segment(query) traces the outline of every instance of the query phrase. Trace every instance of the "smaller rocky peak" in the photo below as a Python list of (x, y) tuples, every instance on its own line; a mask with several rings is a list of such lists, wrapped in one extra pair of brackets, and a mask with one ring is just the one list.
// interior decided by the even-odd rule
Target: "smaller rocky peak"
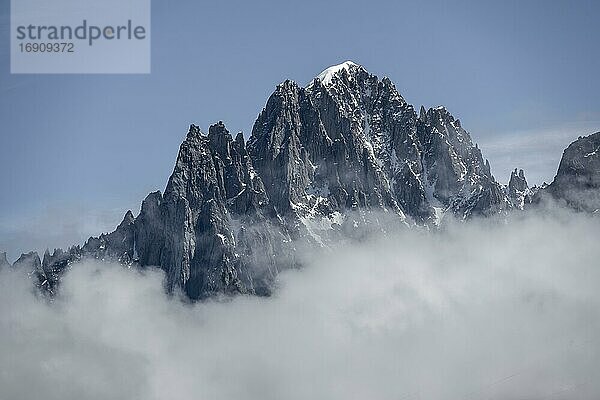
[(141, 208), (140, 215), (145, 213), (149, 211), (151, 209), (157, 209), (160, 205), (161, 204), (163, 199), (161, 191), (150, 192), (142, 202)]
[(199, 127), (200, 126), (194, 125), (196, 124), (191, 124), (188, 131), (187, 135), (187, 139), (190, 139), (197, 138), (203, 135), (202, 134), (202, 133)]
[(529, 199), (531, 194), (523, 171), (522, 169), (516, 169), (511, 172), (511, 175), (507, 189), (508, 191), (508, 196), (513, 206), (519, 209), (524, 209), (525, 203), (531, 201), (527, 199)]
[(0, 252), (0, 270), (5, 267), (9, 267), (11, 264), (8, 262), (7, 257), (7, 253), (5, 252)]
[(515, 169), (511, 172), (511, 176), (509, 182), (509, 192), (518, 191), (524, 191), (528, 189), (528, 185), (525, 177), (523, 169)]
[(213, 165), (213, 153), (209, 147), (209, 142), (208, 137), (204, 135), (196, 125), (192, 125), (186, 139), (180, 146), (174, 169), (168, 181), (167, 186), (164, 192), (164, 198), (169, 198), (175, 195), (185, 197), (198, 188), (199, 181), (210, 175), (210, 171)]
[(472, 138), (468, 132), (462, 128), (460, 121), (451, 114), (446, 107), (442, 106), (431, 108), (427, 111), (427, 124), (435, 128), (437, 132), (445, 136), (456, 152), (463, 158), (475, 157), (483, 168), (484, 161), (480, 150), (477, 144), (473, 142)]
[(230, 145), (233, 139), (229, 132), (222, 121), (217, 122), (219, 123), (214, 124), (209, 127), (208, 141), (210, 150), (215, 153), (219, 155), (220, 158), (225, 159), (230, 158)]
[(70, 253), (76, 253), (77, 249), (71, 249), (67, 252), (60, 248), (55, 248), (52, 253), (47, 249), (45, 250), (42, 261), (42, 265), (44, 270), (53, 265), (59, 261), (69, 258)]
[(597, 193), (600, 188), (600, 132), (584, 137), (580, 137), (566, 148), (563, 153), (556, 176), (551, 184), (539, 191), (538, 200), (546, 193), (551, 195), (557, 200), (564, 202), (569, 206), (577, 210), (596, 213), (600, 208), (600, 197)]
[(140, 212), (134, 223), (134, 228), (138, 235), (142, 234), (143, 235), (149, 234), (152, 236), (159, 234), (153, 231), (151, 232), (148, 230), (156, 230), (162, 221), (161, 209), (161, 205), (163, 202), (163, 197), (160, 191), (150, 193), (143, 201)]
[(299, 87), (295, 81), (288, 79), (285, 80), (276, 87), (275, 95), (295, 94), (298, 91)]
[(241, 131), (236, 134), (236, 135), (234, 140), (231, 145), (232, 149), (233, 152), (237, 154), (240, 158), (242, 160), (244, 160), (248, 155), (244, 136), (242, 131)]
[(235, 140), (236, 142), (241, 143), (243, 144), (245, 141), (245, 139), (242, 131), (239, 131), (236, 135)]
[(229, 132), (222, 121), (218, 121), (217, 123), (210, 126), (209, 129), (209, 138), (212, 136), (224, 136), (229, 135)]
[(453, 123), (455, 120), (448, 110), (443, 106), (439, 106), (431, 108), (427, 111), (428, 120), (433, 122), (438, 121)]
[(422, 105), (420, 106), (419, 115), (419, 120), (424, 123), (427, 123), (428, 119), (427, 112), (424, 106)]
[(135, 223), (135, 218), (131, 210), (128, 210), (124, 216), (124, 217), (121, 223), (117, 226), (117, 230), (123, 229), (128, 227)]
[(236, 135), (234, 141), (238, 150), (245, 150), (245, 139), (242, 131), (239, 131)]
[[(46, 265), (47, 264), (47, 260), (51, 257), (50, 252), (48, 248), (47, 247), (42, 258), (42, 265)], [(56, 248), (55, 251), (56, 253)]]
[(39, 256), (37, 252), (33, 251), (32, 252), (26, 253), (21, 254), (21, 255), (13, 265), (13, 267), (18, 268), (24, 268), (30, 271), (39, 270), (41, 267), (41, 261)]
[(557, 174), (557, 178), (563, 176), (576, 177), (580, 182), (582, 177), (590, 178), (588, 183), (596, 186), (600, 183), (598, 177), (600, 169), (600, 132), (584, 137), (580, 137), (568, 146), (563, 153)]
[(90, 237), (81, 250), (87, 255), (99, 259), (112, 259), (128, 265), (130, 264), (133, 253), (135, 230), (135, 219), (130, 209), (125, 215), (123, 220), (112, 233), (102, 233), (98, 238)]
[(381, 82), (384, 87), (388, 87), (391, 88), (396, 89), (394, 84), (391, 80), (391, 79), (386, 76), (384, 76), (381, 80)]
[(90, 236), (84, 244), (82, 248), (82, 250), (86, 253), (90, 253), (95, 249), (96, 249), (100, 246), (101, 242), (101, 238), (104, 238), (107, 234), (103, 233), (98, 237)]
[[(379, 82), (377, 77), (373, 75), (368, 75), (369, 81), (374, 82), (378, 82), (379, 87), (382, 94), (387, 98), (392, 100), (397, 100), (403, 105), (408, 105), (406, 101), (400, 93), (393, 82), (387, 77), (384, 76)], [(365, 90), (371, 92), (370, 86), (367, 82), (365, 85)], [(409, 105), (411, 108), (413, 107)]]
[[(288, 109), (293, 108), (297, 105), (300, 94), (304, 89), (299, 87), (293, 80), (286, 80), (278, 85), (277, 85), (276, 89), (267, 100), (265, 107), (259, 116), (259, 120), (261, 116), (265, 117), (283, 109)], [(252, 134), (253, 136), (255, 132), (253, 128)], [(257, 126), (255, 122), (254, 128), (256, 128)], [(252, 137), (248, 142), (252, 141)]]
[(268, 99), (266, 104), (254, 124), (250, 138), (248, 140), (247, 149), (251, 156), (264, 156), (263, 152), (268, 148), (276, 148), (282, 144), (286, 124), (290, 124), (294, 123), (300, 106), (299, 99), (306, 97), (305, 89), (299, 87), (294, 81), (286, 80), (277, 86), (276, 90), (271, 95)]

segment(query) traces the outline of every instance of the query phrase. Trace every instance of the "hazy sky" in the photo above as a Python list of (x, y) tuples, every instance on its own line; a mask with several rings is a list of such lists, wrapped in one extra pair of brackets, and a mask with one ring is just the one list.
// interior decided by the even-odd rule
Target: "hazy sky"
[(304, 84), (326, 67), (349, 59), (364, 65), (371, 73), (390, 77), (407, 100), (416, 106), (446, 105), (481, 146), (499, 180), (505, 181), (512, 166), (525, 166), (533, 184), (553, 178), (562, 149), (575, 137), (600, 130), (600, 61), (597, 18), (600, 8), (598, 1), (516, 1), (474, 2), (329, 1), (226, 1), (208, 2), (156, 0), (152, 6), (152, 73), (148, 75), (9, 75), (9, 0), (1, 0), (0, 81), (0, 185), (0, 248), (24, 225), (41, 225), (39, 219), (52, 218), (55, 210), (69, 210), (73, 219), (56, 217), (84, 236), (97, 232), (82, 226), (83, 215), (107, 215), (99, 224), (110, 228), (127, 208), (138, 209), (140, 200), (150, 191), (163, 188), (190, 122), (203, 127), (222, 119), (232, 131), (250, 132), (252, 123), (277, 83), (288, 78)]

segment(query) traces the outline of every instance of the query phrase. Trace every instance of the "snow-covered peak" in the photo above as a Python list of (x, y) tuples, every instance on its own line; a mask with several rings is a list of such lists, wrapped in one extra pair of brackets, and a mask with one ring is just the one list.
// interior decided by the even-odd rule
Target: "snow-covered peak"
[(334, 76), (343, 70), (346, 70), (349, 74), (352, 68), (353, 69), (361, 66), (351, 61), (346, 61), (338, 65), (330, 66), (323, 71), (316, 77), (325, 85), (330, 84), (333, 77)]

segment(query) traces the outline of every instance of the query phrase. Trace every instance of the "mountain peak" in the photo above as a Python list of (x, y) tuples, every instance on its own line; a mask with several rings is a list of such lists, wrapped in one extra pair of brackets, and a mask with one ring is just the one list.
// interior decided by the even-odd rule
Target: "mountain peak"
[(0, 269), (1, 269), (6, 266), (10, 266), (11, 265), (8, 261), (6, 252), (0, 252)]
[[(444, 214), (449, 213), (461, 219), (503, 213), (511, 209), (522, 209), (545, 193), (583, 210), (600, 211), (600, 133), (575, 141), (565, 151), (554, 183), (535, 191), (528, 188), (523, 170), (514, 170), (508, 186), (501, 186), (492, 175), (489, 162), (467, 132), (445, 107), (420, 108), (419, 113), (405, 101), (388, 78), (379, 78), (354, 62), (347, 61), (324, 70), (305, 89), (289, 79), (279, 84), (256, 120), (246, 147), (242, 132), (233, 139), (222, 120), (210, 126), (206, 136), (196, 124), (190, 126), (164, 193), (154, 192), (145, 198), (137, 219), (130, 210), (114, 232), (90, 238), (84, 245), (45, 253), (41, 263), (37, 253), (24, 254), (13, 264), (33, 275), (39, 288), (53, 295), (61, 276), (74, 263), (84, 258), (117, 261), (125, 265), (158, 266), (166, 273), (165, 289), (171, 293), (181, 290), (192, 300), (214, 295), (238, 293), (269, 295), (279, 271), (300, 266), (297, 251), (305, 246), (325, 246), (338, 240), (358, 238), (367, 232), (386, 232), (394, 221), (398, 227), (414, 226), (438, 227)], [(8, 265), (5, 254), (0, 252), (0, 267)]]
[[(580, 137), (568, 146), (563, 153), (556, 176), (551, 184), (543, 191), (571, 207), (581, 211), (586, 211), (596, 213), (600, 211), (600, 197), (597, 192), (600, 188), (600, 132), (584, 137)], [(540, 200), (539, 196), (545, 193), (539, 193), (536, 202)]]
[(363, 68), (359, 65), (351, 61), (346, 61), (340, 64), (331, 66), (322, 71), (316, 78), (320, 80), (324, 85), (330, 84), (334, 76), (344, 70), (349, 73), (358, 68)]
[(514, 206), (519, 209), (521, 209), (525, 206), (526, 200), (530, 195), (530, 191), (523, 170), (515, 168), (511, 173), (509, 183), (507, 189), (509, 198)]

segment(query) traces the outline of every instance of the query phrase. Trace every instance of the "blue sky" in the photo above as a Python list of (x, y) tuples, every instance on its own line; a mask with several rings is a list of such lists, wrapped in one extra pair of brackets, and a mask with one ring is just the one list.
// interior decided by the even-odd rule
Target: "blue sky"
[(163, 189), (190, 122), (203, 127), (222, 119), (232, 132), (243, 130), (248, 136), (254, 120), (277, 83), (288, 78), (304, 84), (326, 67), (348, 59), (364, 65), (371, 73), (390, 77), (407, 100), (416, 106), (446, 105), (472, 135), (487, 156), (499, 181), (506, 181), (510, 168), (522, 166), (533, 183), (552, 180), (563, 148), (576, 137), (600, 130), (600, 53), (597, 17), (600, 13), (600, 2), (590, 1), (403, 2), (399, 1), (230, 1), (208, 2), (170, 0), (152, 2), (152, 73), (148, 75), (11, 75), (9, 55), (9, 0), (0, 0), (0, 115), (2, 139), (0, 149), (0, 249), (7, 249), (13, 258), (31, 241), (32, 247), (65, 245), (116, 225), (128, 207), (137, 212), (140, 202), (149, 191)]

